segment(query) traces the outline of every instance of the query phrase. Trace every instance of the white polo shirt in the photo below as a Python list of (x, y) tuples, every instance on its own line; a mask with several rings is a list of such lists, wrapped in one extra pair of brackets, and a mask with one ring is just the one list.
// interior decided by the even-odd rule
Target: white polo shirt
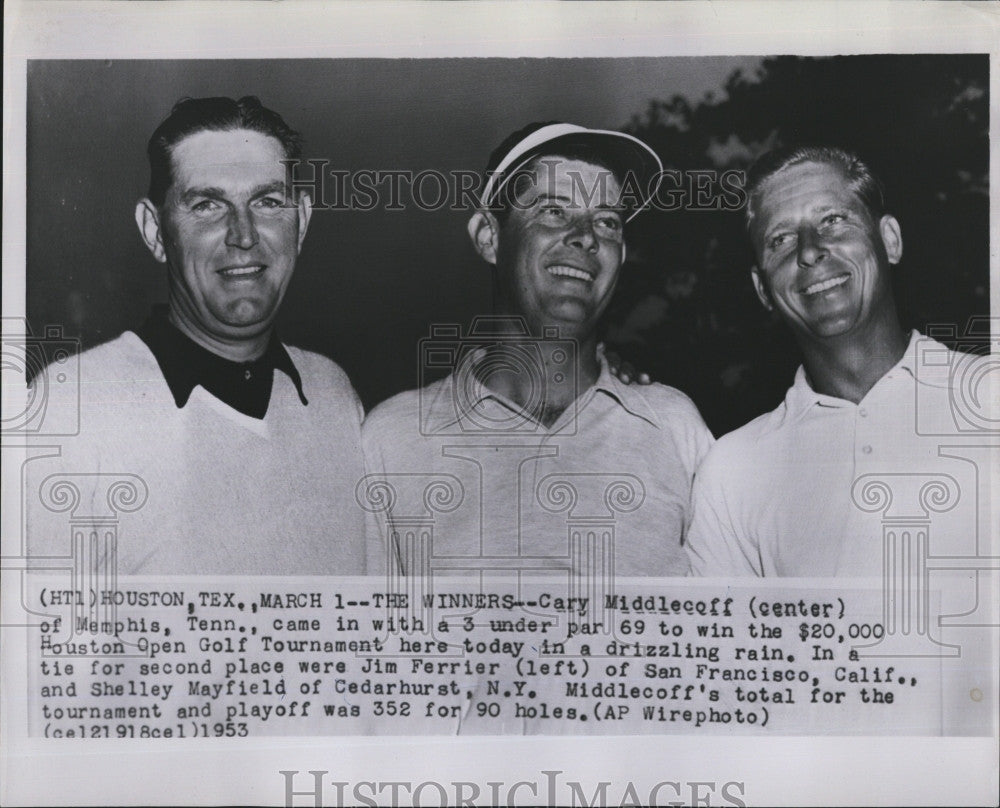
[[(929, 520), (929, 553), (969, 555), (977, 552), (977, 522), (989, 509), (979, 502), (981, 485), (975, 451), (948, 449), (947, 445), (967, 443), (970, 436), (953, 401), (953, 369), (963, 356), (913, 331), (905, 356), (875, 384), (859, 404), (814, 392), (801, 366), (781, 406), (718, 440), (699, 470), (693, 492), (692, 522), (686, 539), (693, 574), (708, 576), (877, 576), (882, 573), (883, 525), (913, 531)], [(952, 457), (956, 452), (973, 458)]]
[(688, 562), (680, 542), (689, 508), (692, 477), (714, 439), (694, 405), (683, 393), (664, 385), (626, 386), (612, 376), (603, 358), (599, 378), (548, 429), (532, 420), (515, 403), (478, 382), (474, 374), (450, 376), (424, 388), (399, 394), (372, 410), (362, 428), (367, 471), (387, 484), (386, 510), (372, 509), (369, 522), (369, 574), (386, 568), (387, 537), (394, 529), (399, 537), (421, 533), (429, 543), (421, 556), (389, 539), (390, 551), (404, 574), (480, 569), (535, 572), (600, 570), (618, 575), (684, 575)]

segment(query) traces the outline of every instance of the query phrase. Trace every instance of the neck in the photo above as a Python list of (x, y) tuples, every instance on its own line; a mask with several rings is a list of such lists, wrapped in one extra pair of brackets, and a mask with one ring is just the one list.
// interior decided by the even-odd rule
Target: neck
[(909, 339), (898, 323), (894, 321), (874, 334), (864, 335), (852, 335), (822, 342), (800, 339), (800, 344), (804, 357), (804, 364), (811, 385), (816, 392), (850, 401), (857, 405), (871, 389), (904, 355)]
[(491, 373), (486, 381), (490, 389), (505, 396), (524, 408), (533, 410), (532, 415), (548, 427), (584, 391), (595, 383), (600, 373), (596, 335), (584, 340), (554, 339), (521, 339), (516, 342), (499, 342), (491, 347), (491, 359), (499, 359), (505, 354), (510, 355), (514, 361), (495, 363), (503, 369)]
[(236, 340), (228, 340), (204, 333), (200, 330), (192, 327), (187, 319), (178, 315), (172, 304), (168, 311), (168, 321), (182, 333), (194, 342), (209, 351), (225, 359), (236, 362), (248, 362), (259, 358), (264, 354), (269, 343), (273, 328), (269, 328), (263, 332), (244, 339)]

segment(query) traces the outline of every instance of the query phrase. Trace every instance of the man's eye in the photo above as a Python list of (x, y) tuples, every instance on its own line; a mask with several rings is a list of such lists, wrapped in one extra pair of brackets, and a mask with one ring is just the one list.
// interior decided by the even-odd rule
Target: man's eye
[(269, 209), (280, 208), (283, 206), (284, 202), (282, 198), (274, 196), (267, 196), (259, 199), (257, 203), (260, 207), (269, 208)]
[(829, 214), (823, 218), (822, 222), (824, 225), (828, 225), (837, 224), (845, 220), (846, 217), (842, 214), (836, 213), (832, 213), (834, 214)]
[(557, 220), (562, 220), (565, 216), (565, 211), (560, 206), (552, 205), (543, 205), (540, 209), (542, 215), (547, 218)]
[(205, 213), (213, 211), (218, 207), (216, 201), (205, 199), (207, 200), (202, 200), (192, 205), (191, 210), (200, 213)]
[(779, 248), (787, 243), (791, 237), (791, 233), (780, 233), (771, 237), (768, 242), (768, 247), (773, 250)]
[(603, 217), (597, 220), (598, 225), (607, 230), (613, 232), (620, 232), (622, 228), (622, 224), (620, 220), (617, 216), (606, 216), (608, 217)]

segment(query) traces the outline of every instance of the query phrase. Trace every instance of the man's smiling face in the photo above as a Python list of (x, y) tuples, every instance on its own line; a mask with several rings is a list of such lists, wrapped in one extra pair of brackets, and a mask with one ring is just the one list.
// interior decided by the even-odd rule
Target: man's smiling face
[(534, 332), (547, 325), (562, 326), (564, 333), (590, 334), (610, 301), (625, 254), (622, 217), (618, 207), (621, 187), (610, 170), (587, 162), (548, 156), (539, 159), (519, 184), (512, 209), (500, 226), (495, 243), (495, 261), (502, 305), (512, 314), (524, 316)]
[(801, 338), (821, 340), (858, 332), (896, 313), (890, 283), (890, 265), (898, 262), (903, 248), (898, 222), (889, 214), (876, 221), (841, 169), (823, 162), (807, 162), (785, 168), (767, 179), (752, 201), (750, 234), (758, 262), (752, 275), (759, 297), (767, 308), (776, 310)]
[(239, 129), (227, 131), (200, 131), (184, 138), (172, 148), (172, 183), (159, 210), (159, 250), (152, 248), (156, 257), (168, 264), (172, 318), (180, 320), (184, 331), (205, 337), (208, 342), (233, 342), (258, 336), (270, 329), (291, 278), (309, 218), (308, 199), (300, 199), (298, 205), (286, 205), (284, 151), (278, 140), (261, 132)]

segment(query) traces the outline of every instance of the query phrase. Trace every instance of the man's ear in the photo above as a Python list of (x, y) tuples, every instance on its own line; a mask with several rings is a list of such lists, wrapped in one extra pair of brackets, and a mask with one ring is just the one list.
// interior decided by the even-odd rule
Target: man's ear
[(297, 201), (298, 209), (298, 224), (297, 253), (301, 252), (302, 245), (311, 219), (312, 207), (312, 203), (310, 195), (305, 192), (301, 192)]
[(901, 259), (903, 251), (903, 245), (900, 226), (898, 222), (892, 215), (886, 214), (882, 218), (879, 224), (879, 229), (886, 251), (888, 258), (890, 264), (897, 264)]
[(755, 265), (751, 269), (752, 280), (758, 297), (762, 304), (768, 311), (772, 311), (774, 306), (766, 281), (759, 268)]
[(147, 198), (143, 198), (136, 204), (135, 217), (137, 225), (143, 240), (155, 259), (161, 263), (166, 263), (166, 254), (163, 241), (163, 234), (160, 219), (160, 214), (156, 206)]
[(486, 262), (495, 265), (496, 261), (499, 237), (499, 225), (494, 215), (486, 211), (477, 211), (470, 219), (467, 225), (467, 231), (472, 241), (474, 249)]

